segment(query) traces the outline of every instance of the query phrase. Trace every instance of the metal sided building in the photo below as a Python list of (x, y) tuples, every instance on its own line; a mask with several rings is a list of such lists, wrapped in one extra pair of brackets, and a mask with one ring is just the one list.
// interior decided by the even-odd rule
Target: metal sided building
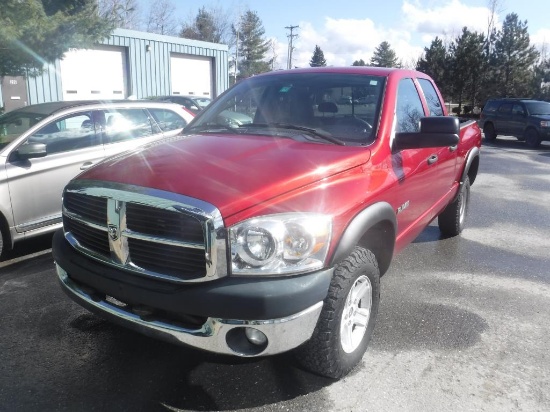
[(65, 53), (64, 58), (48, 66), (46, 71), (40, 76), (34, 78), (4, 77), (2, 84), (2, 100), (0, 106), (4, 105), (6, 111), (22, 106), (44, 102), (68, 100), (143, 98), (153, 96), (176, 94), (215, 97), (229, 87), (228, 46), (226, 45), (123, 29), (116, 29), (110, 37), (92, 49), (71, 49)]

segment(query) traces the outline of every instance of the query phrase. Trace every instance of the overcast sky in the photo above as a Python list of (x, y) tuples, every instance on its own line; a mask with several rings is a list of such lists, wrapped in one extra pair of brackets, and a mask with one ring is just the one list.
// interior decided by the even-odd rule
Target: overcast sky
[[(315, 0), (223, 0), (195, 1), (172, 0), (177, 7), (177, 17), (182, 20), (196, 14), (200, 6), (215, 6), (232, 12), (235, 16), (249, 9), (257, 12), (264, 26), (266, 38), (273, 39), (276, 45), (276, 68), (286, 68), (287, 62), (289, 26), (300, 26), (293, 31), (299, 36), (294, 39), (293, 66), (308, 66), (316, 44), (321, 47), (328, 65), (350, 65), (356, 60), (370, 61), (374, 49), (383, 41), (388, 41), (405, 65), (413, 64), (436, 36), (448, 40), (453, 39), (460, 34), (462, 27), (467, 26), (471, 31), (486, 32), (489, 18), (489, 0)], [(550, 25), (548, 18), (549, 0), (498, 0), (497, 26), (501, 24), (506, 15), (515, 12), (522, 21), (527, 20), (532, 44), (540, 48), (550, 41)], [(151, 0), (141, 0), (145, 10)]]

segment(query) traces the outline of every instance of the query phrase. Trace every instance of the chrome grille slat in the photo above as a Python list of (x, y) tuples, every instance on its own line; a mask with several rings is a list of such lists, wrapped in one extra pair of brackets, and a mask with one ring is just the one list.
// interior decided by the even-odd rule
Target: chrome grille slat
[(74, 247), (92, 258), (137, 274), (174, 282), (198, 282), (227, 276), (226, 247), (226, 237), (220, 213), (211, 205), (199, 200), (167, 192), (113, 183), (86, 181), (74, 181), (68, 185), (64, 194), (64, 226), (67, 239)]
[(127, 204), (127, 226), (130, 230), (144, 234), (168, 238), (175, 238), (179, 239), (183, 238), (190, 242), (200, 243), (204, 244), (203, 230), (198, 221), (192, 217), (170, 211), (156, 209), (152, 207), (136, 204)]
[(130, 255), (132, 262), (145, 269), (156, 271), (162, 268), (163, 273), (184, 278), (193, 278), (205, 276), (204, 252), (199, 252), (199, 256), (195, 256), (189, 255), (187, 250), (184, 256), (181, 252), (181, 248), (166, 246), (159, 248), (152, 247), (145, 242), (135, 239), (129, 239), (129, 245), (131, 250)]
[(69, 210), (78, 210), (78, 214), (89, 221), (96, 223), (104, 223), (107, 215), (107, 199), (105, 198), (87, 196), (79, 193), (66, 193), (63, 200), (65, 207)]
[(109, 257), (110, 253), (108, 241), (108, 235), (106, 231), (98, 230), (91, 226), (89, 226), (77, 221), (69, 219), (64, 219), (65, 230), (69, 231), (86, 247), (104, 256)]

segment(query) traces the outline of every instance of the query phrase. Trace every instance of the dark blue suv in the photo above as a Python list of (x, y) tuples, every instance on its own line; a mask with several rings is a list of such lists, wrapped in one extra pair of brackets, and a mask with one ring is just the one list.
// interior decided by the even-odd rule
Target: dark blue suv
[(497, 135), (507, 135), (516, 137), (518, 140), (525, 141), (528, 146), (533, 148), (538, 147), (543, 140), (550, 140), (550, 103), (542, 101), (523, 99), (502, 98), (488, 100), (484, 107), (480, 117), (480, 126), (483, 130), (486, 140), (491, 141), (496, 139)]

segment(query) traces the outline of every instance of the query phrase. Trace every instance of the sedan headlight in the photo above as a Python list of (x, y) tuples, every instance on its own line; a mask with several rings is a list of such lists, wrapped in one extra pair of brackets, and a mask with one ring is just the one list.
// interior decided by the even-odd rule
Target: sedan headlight
[(330, 241), (332, 226), (332, 221), (329, 216), (311, 213), (288, 213), (264, 216), (247, 220), (234, 226), (229, 229), (231, 249), (232, 275), (277, 275), (313, 271), (323, 267), (326, 259)]

